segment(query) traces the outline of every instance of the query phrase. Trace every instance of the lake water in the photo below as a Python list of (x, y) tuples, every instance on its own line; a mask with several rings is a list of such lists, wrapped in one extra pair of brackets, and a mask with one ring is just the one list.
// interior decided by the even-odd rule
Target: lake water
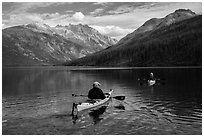
[[(43, 68), (2, 68), (2, 134), (58, 134), (72, 134), (77, 135), (81, 134), (86, 135), (92, 134), (97, 135), (101, 135), (105, 134), (110, 135), (118, 134), (123, 135), (127, 134), (134, 135), (153, 135), (157, 134), (162, 135), (173, 135), (177, 134), (182, 135), (186, 134), (191, 135), (202, 135), (202, 68), (105, 68), (88, 68), (82, 69), (63, 67), (45, 67)], [(103, 106), (95, 110), (86, 111), (74, 119), (71, 115), (72, 103), (85, 100), (85, 97), (72, 97), (71, 94), (87, 94), (95, 80), (101, 83), (101, 89), (107, 93), (110, 89), (114, 89), (113, 96), (123, 95), (127, 98), (123, 101), (112, 99), (107, 106)], [(146, 80), (152, 71), (158, 80), (155, 86), (148, 86)]]

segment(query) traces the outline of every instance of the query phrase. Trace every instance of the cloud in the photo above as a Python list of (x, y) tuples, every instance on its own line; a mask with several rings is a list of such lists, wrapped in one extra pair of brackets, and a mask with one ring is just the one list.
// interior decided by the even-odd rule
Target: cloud
[(113, 3), (111, 2), (96, 2), (92, 4), (95, 5), (99, 5), (106, 6), (113, 5)]
[(4, 25), (5, 23), (4, 28), (6, 27), (10, 27), (16, 25), (21, 25), (30, 23), (35, 22), (43, 22), (43, 20), (39, 15), (35, 14), (27, 14), (24, 13), (20, 14), (13, 14), (8, 17), (10, 18), (2, 21), (2, 22)]
[(132, 5), (121, 5), (123, 6), (119, 6), (116, 10), (111, 10), (107, 12), (110, 14), (121, 14), (131, 12), (135, 9), (134, 8)]
[(5, 28), (5, 24), (2, 23), (2, 28)]
[(82, 21), (84, 18), (85, 17), (83, 13), (79, 12), (74, 12), (76, 13), (72, 16), (75, 21)]
[(45, 13), (40, 15), (38, 15), (42, 17), (42, 19), (47, 20), (45, 19), (50, 19), (59, 17), (61, 15), (57, 12), (55, 13)]
[(63, 4), (64, 3), (42, 2), (17, 2), (11, 3), (7, 2), (3, 2), (2, 5), (3, 6), (5, 7), (4, 11), (1, 11), (5, 13), (3, 14), (2, 15), (2, 23), (4, 24), (3, 28), (25, 24), (33, 23), (34, 22), (38, 22), (55, 24), (55, 23), (52, 22), (52, 20), (59, 19), (61, 16), (58, 12), (54, 13), (35, 13), (31, 12), (31, 11), (40, 7), (49, 7), (53, 5), (55, 5), (54, 6)]
[(125, 35), (132, 32), (134, 29), (125, 29), (118, 26), (111, 25), (109, 26), (98, 26), (94, 25), (96, 26), (90, 26), (92, 27), (99, 31), (100, 33), (111, 37), (115, 38), (119, 40), (121, 38), (125, 36), (123, 35)]
[[(29, 10), (31, 10), (41, 7), (48, 7), (52, 5), (56, 5), (60, 3), (46, 2), (48, 3), (42, 2), (20, 2), (22, 3), (18, 2), (14, 2), (16, 3), (8, 3), (11, 4), (9, 8), (10, 9), (6, 11), (9, 12), (6, 14), (14, 14), (25, 13)], [(8, 4), (4, 2), (2, 6), (4, 6), (4, 4)]]
[(57, 24), (66, 25), (71, 23), (74, 24), (78, 24), (80, 23), (85, 24), (84, 19), (85, 19), (85, 15), (84, 14), (80, 12), (76, 12), (72, 15), (68, 14), (61, 14), (57, 12), (55, 13), (45, 13), (41, 14), (24, 12), (25, 13), (12, 14), (8, 14), (3, 16), (3, 18), (2, 23), (6, 25), (3, 26), (3, 28), (7, 28), (8, 27), (20, 25), (27, 24), (35, 22), (38, 22), (48, 24), (48, 25), (53, 27), (57, 25)]
[(102, 26), (109, 26), (113, 25), (116, 26), (120, 26), (122, 28), (136, 28), (143, 23), (144, 20), (141, 20), (141, 19), (137, 17), (137, 15), (129, 13), (124, 14), (110, 15), (99, 16), (95, 17), (90, 16), (86, 16), (85, 22), (87, 22), (85, 23), (93, 26), (95, 25)]
[(67, 10), (64, 12), (69, 13), (73, 13), (75, 11), (71, 10)]
[(99, 8), (97, 9), (96, 9), (92, 12), (90, 12), (90, 15), (97, 16), (101, 14), (99, 13), (101, 13), (105, 10), (103, 8)]

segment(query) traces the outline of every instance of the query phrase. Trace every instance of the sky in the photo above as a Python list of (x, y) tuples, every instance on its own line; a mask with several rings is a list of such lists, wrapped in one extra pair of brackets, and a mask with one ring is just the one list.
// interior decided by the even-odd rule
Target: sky
[(47, 24), (52, 27), (58, 25), (80, 24), (86, 24), (96, 29), (101, 33), (110, 37), (118, 39), (118, 40), (135, 30), (143, 24), (148, 20), (152, 18), (162, 18), (178, 9), (189, 9), (198, 14), (202, 14), (202, 2), (2, 2), (2, 28), (8, 28), (8, 27), (37, 22)]

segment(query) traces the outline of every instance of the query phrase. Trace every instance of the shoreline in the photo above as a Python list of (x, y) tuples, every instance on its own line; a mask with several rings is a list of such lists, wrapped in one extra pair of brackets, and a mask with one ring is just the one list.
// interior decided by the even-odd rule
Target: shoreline
[(157, 69), (162, 68), (166, 69), (171, 68), (202, 68), (202, 66), (166, 66), (150, 67), (118, 67), (102, 66), (2, 66), (2, 69), (13, 69), (11, 68), (16, 69), (49, 69), (47, 68), (51, 69), (54, 68), (52, 69), (63, 68), (67, 68), (69, 70), (87, 70), (85, 69), (97, 70), (116, 69), (152, 69), (150, 68)]

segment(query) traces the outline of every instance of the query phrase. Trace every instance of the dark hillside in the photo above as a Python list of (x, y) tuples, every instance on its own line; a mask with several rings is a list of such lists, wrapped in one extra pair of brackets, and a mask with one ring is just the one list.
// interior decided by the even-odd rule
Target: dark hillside
[(96, 66), (144, 66), (142, 67), (149, 66), (201, 66), (202, 64), (202, 16), (201, 15), (172, 24), (168, 26), (164, 26), (158, 29), (146, 32), (141, 34), (135, 35), (135, 37), (126, 43), (122, 45), (117, 45), (96, 53), (80, 59), (68, 63), (65, 65), (73, 65)]

